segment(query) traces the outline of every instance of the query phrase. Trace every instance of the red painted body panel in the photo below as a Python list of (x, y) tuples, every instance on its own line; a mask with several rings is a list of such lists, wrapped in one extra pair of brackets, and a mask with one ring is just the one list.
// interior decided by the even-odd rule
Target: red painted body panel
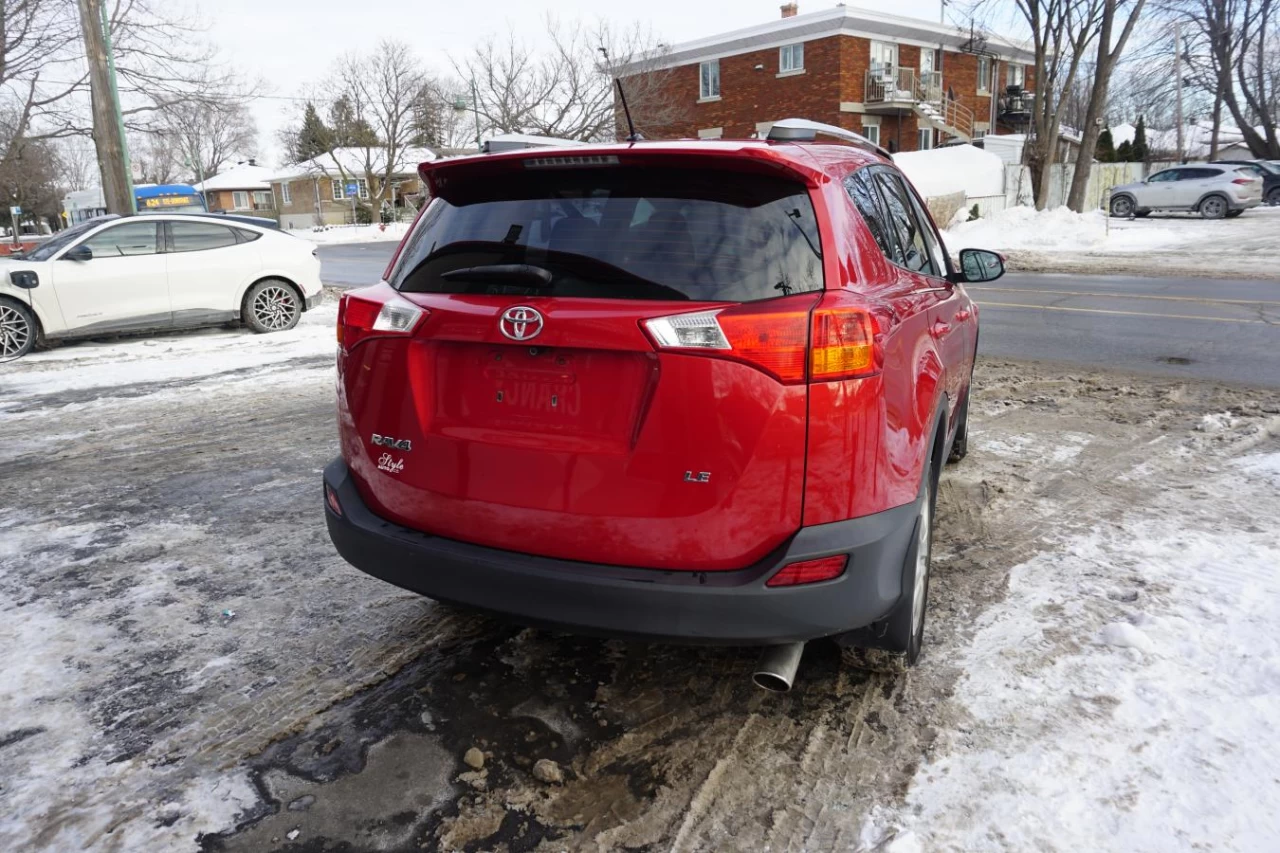
[[(363, 499), (380, 515), (408, 527), (496, 548), (586, 562), (710, 572), (744, 567), (764, 557), (802, 527), (874, 514), (917, 498), (933, 428), (945, 399), (949, 429), (969, 387), (978, 315), (963, 286), (900, 269), (884, 257), (842, 186), (845, 175), (880, 158), (850, 147), (683, 142), (516, 153), (424, 164), (420, 171), (436, 190), (472, 170), (522, 169), (528, 156), (610, 154), (627, 163), (739, 159), (742, 170), (780, 172), (807, 183), (817, 216), (827, 291), (813, 304), (866, 311), (874, 321), (879, 372), (863, 378), (785, 385), (733, 355), (659, 351), (640, 326), (645, 319), (706, 308), (708, 303), (423, 294), (401, 295), (431, 312), (410, 337), (368, 338), (339, 356), (339, 412), (343, 452)], [(547, 320), (534, 348), (501, 336), (498, 314), (517, 303), (535, 306)], [(390, 452), (390, 471), (378, 469), (387, 449), (370, 443), (374, 433), (412, 442), (412, 453)], [(368, 290), (382, 301), (396, 293), (382, 284)]]

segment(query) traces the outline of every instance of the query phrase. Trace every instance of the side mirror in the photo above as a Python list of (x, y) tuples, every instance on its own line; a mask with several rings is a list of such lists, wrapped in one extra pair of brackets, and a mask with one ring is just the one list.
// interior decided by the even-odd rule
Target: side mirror
[(960, 264), (964, 282), (972, 283), (993, 281), (1000, 278), (1005, 272), (1004, 258), (999, 254), (992, 251), (977, 249), (965, 249), (960, 252)]
[(27, 270), (14, 270), (9, 273), (9, 278), (10, 282), (14, 287), (28, 290), (33, 289), (39, 286), (39, 280), (38, 275), (35, 271)]
[(82, 261), (80, 262), (92, 260), (93, 256), (92, 250), (88, 245), (80, 244), (66, 251), (62, 258), (63, 260)]

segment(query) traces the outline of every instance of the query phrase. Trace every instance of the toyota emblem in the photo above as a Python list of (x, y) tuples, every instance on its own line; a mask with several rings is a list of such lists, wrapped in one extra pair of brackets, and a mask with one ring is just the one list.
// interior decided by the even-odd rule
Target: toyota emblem
[(534, 338), (543, 330), (543, 317), (536, 309), (526, 306), (515, 306), (505, 310), (500, 317), (499, 328), (503, 335), (510, 339), (517, 341), (524, 341)]

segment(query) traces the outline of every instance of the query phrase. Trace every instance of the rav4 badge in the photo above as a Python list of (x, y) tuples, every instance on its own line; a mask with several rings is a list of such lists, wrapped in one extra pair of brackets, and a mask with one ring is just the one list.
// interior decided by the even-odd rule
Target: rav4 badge
[(391, 448), (408, 452), (412, 450), (411, 440), (399, 440), (389, 436), (385, 436), (375, 433), (371, 435), (371, 440), (374, 445)]

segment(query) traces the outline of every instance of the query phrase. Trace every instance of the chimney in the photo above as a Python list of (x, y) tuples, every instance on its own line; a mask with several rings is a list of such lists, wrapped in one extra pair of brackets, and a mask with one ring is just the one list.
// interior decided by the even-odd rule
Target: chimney
[(781, 17), (784, 19), (794, 17), (798, 14), (798, 6), (796, 2), (790, 2), (781, 6)]

